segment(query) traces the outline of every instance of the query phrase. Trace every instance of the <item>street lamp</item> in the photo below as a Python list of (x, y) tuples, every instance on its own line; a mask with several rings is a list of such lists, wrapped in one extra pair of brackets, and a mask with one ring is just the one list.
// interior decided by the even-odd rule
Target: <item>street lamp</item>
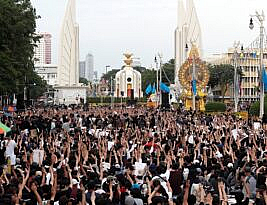
[(249, 27), (251, 30), (254, 28), (253, 19), (251, 17)]
[[(195, 56), (195, 52), (193, 52), (193, 71), (192, 75), (193, 73), (192, 78), (192, 86), (194, 86), (196, 82), (196, 69)], [(196, 96), (193, 89), (192, 88), (193, 94), (193, 111), (197, 110), (196, 109)]]
[(160, 107), (162, 104), (162, 94), (161, 90), (162, 76), (162, 54), (157, 53), (159, 54), (158, 55), (160, 62), (159, 60), (160, 70), (160, 83), (159, 87), (160, 93)]
[(157, 101), (156, 102), (158, 108), (158, 91), (159, 87), (158, 76), (158, 63), (156, 55), (154, 59), (154, 60), (156, 67), (156, 99)]
[(263, 74), (263, 41), (264, 35), (263, 37), (264, 28), (263, 24), (265, 20), (264, 12), (262, 10), (262, 14), (260, 15), (256, 10), (256, 15), (251, 16), (250, 22), (249, 24), (249, 28), (252, 29), (254, 28), (253, 19), (253, 17), (257, 17), (257, 18), (260, 23), (260, 67), (259, 71), (260, 71), (259, 75), (260, 87), (260, 114), (259, 116), (262, 120), (264, 113), (264, 91)]
[(106, 67), (106, 75), (107, 73), (108, 68), (112, 67), (109, 65), (104, 66)]
[(113, 108), (113, 78), (111, 75), (110, 79), (111, 85), (110, 93), (111, 91), (111, 108)]
[[(235, 42), (234, 45), (235, 50), (234, 51), (234, 111), (237, 112), (238, 110), (239, 95), (238, 92), (239, 91), (238, 86), (238, 77), (237, 73), (238, 61), (238, 51), (237, 51), (240, 44), (240, 42)], [(243, 45), (241, 45), (241, 52), (243, 52)]]

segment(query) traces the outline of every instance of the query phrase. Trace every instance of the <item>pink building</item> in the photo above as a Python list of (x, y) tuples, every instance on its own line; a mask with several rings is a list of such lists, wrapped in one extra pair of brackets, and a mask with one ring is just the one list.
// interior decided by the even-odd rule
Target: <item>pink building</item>
[(36, 42), (37, 47), (35, 47), (34, 52), (34, 63), (37, 64), (51, 64), (51, 41), (52, 35), (48, 33), (39, 33), (38, 35), (42, 36), (41, 37), (39, 40), (39, 42)]

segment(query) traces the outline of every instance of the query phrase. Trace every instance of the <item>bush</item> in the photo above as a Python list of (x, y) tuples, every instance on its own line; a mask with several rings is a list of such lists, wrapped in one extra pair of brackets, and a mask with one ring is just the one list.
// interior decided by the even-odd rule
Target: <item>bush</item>
[(207, 112), (225, 112), (226, 110), (226, 105), (224, 103), (218, 102), (210, 102), (206, 104), (205, 108)]
[[(255, 116), (259, 116), (260, 110), (260, 103), (261, 102), (257, 101), (255, 102), (251, 105), (249, 110), (249, 114)], [(267, 113), (267, 96), (265, 96), (264, 101), (264, 113)]]
[(257, 102), (253, 103), (250, 108), (249, 110), (249, 114), (255, 116), (259, 116), (260, 104), (258, 100)]

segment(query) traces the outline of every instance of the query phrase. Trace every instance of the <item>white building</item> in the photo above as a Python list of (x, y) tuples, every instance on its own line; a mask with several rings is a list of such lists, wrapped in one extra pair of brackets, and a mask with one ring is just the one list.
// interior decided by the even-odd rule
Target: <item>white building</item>
[(34, 68), (36, 72), (41, 78), (47, 82), (47, 84), (53, 86), (57, 84), (57, 65), (51, 64), (36, 64)]
[(71, 86), (75, 85), (78, 86), (79, 80), (79, 28), (76, 22), (76, 5), (75, 0), (68, 0), (68, 1), (63, 21), (60, 34), (59, 52), (58, 79), (58, 84), (61, 86)]
[(34, 64), (51, 64), (51, 41), (52, 35), (48, 33), (39, 33), (36, 35), (40, 36), (39, 42), (38, 40), (36, 43), (36, 47), (34, 47)]
[(89, 54), (86, 55), (85, 64), (85, 77), (88, 81), (93, 82), (94, 78), (94, 60), (93, 55), (89, 53)]
[(98, 80), (98, 72), (96, 71), (94, 71), (94, 82)]
[[(260, 66), (259, 53), (259, 49), (255, 48), (254, 49), (246, 48), (242, 53), (240, 49), (237, 50), (238, 54), (237, 63), (241, 70), (243, 75), (241, 79), (238, 83), (239, 91), (239, 96), (238, 96), (240, 101), (256, 101), (259, 97), (259, 93), (256, 88), (259, 86), (259, 70)], [(229, 48), (227, 53), (223, 54), (216, 59), (210, 59), (209, 63), (220, 65), (218, 64), (230, 64), (234, 65), (234, 56), (235, 48)], [(222, 96), (220, 88), (216, 88), (212, 91), (214, 96), (220, 98)], [(228, 91), (228, 96), (225, 96), (225, 98), (233, 99), (233, 84)], [(267, 60), (267, 49), (264, 50), (263, 61), (266, 66)]]
[(199, 50), (200, 52), (200, 56), (201, 58), (202, 45), (201, 38), (202, 38), (200, 25), (199, 22), (195, 6), (193, 0), (178, 0), (178, 25), (175, 31), (175, 64), (176, 62), (175, 69), (175, 81), (176, 87), (180, 89), (180, 85), (178, 76), (179, 70), (181, 66), (184, 62), (188, 56), (186, 55), (188, 55), (186, 47), (187, 47), (190, 52), (191, 48), (193, 42)]
[(133, 62), (132, 58), (132, 54), (124, 54), (126, 58), (125, 61), (124, 59), (125, 64), (124, 68), (117, 72), (115, 78), (115, 91), (114, 96), (117, 97), (139, 98), (143, 96), (141, 85), (141, 75), (138, 71), (133, 69), (132, 66), (132, 62)]

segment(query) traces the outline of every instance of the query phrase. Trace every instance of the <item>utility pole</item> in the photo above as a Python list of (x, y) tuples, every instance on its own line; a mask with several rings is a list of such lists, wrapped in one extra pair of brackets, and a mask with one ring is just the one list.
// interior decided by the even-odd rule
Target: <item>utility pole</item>
[(113, 108), (113, 87), (112, 89), (113, 85), (113, 80), (111, 76), (111, 108)]
[(108, 68), (112, 67), (109, 65), (104, 66), (106, 67), (106, 75), (107, 73)]
[[(259, 114), (260, 119), (263, 119), (264, 111), (264, 91), (263, 74), (263, 69), (266, 69), (264, 68), (263, 67), (263, 48), (264, 28), (264, 24), (265, 18), (263, 10), (261, 16), (256, 10), (256, 15), (251, 16), (253, 17), (257, 17), (257, 18), (260, 23), (260, 70), (259, 76), (260, 88), (260, 116)], [(253, 20), (251, 17), (249, 27), (251, 29), (255, 28), (254, 27)]]
[(24, 107), (26, 113), (26, 106), (27, 96), (26, 91), (27, 93), (26, 82), (26, 74), (25, 76), (25, 80), (24, 84), (25, 82), (24, 89)]
[(156, 104), (158, 108), (158, 103), (159, 105), (158, 100), (158, 92), (159, 88), (158, 73), (158, 63), (157, 58), (155, 55), (155, 59), (154, 59), (156, 67), (156, 97), (157, 101)]
[[(195, 83), (196, 78), (195, 75), (196, 70), (195, 59), (195, 53), (193, 53), (193, 66), (192, 81), (192, 88), (194, 88), (193, 87)], [(196, 109), (196, 97), (193, 89), (192, 90), (193, 98), (193, 103), (192, 101), (193, 105), (193, 111), (197, 110)]]
[(237, 73), (238, 61), (237, 63), (238, 59), (237, 60), (238, 56), (238, 52), (237, 50), (240, 43), (238, 42), (239, 43), (234, 43), (234, 49), (235, 47), (234, 54), (234, 112), (237, 112), (238, 110), (238, 100), (239, 102), (238, 95), (238, 91), (237, 86), (238, 88), (237, 82), (238, 84), (237, 79)]
[(263, 73), (263, 69), (266, 69), (263, 66), (263, 43), (264, 33), (263, 35), (264, 29), (263, 23), (264, 19), (264, 15), (263, 12), (261, 17), (257, 12), (257, 16), (259, 20), (261, 25), (260, 28), (260, 71), (261, 81), (260, 98), (260, 117), (262, 120), (264, 113), (264, 90)]
[(160, 54), (158, 54), (160, 61), (160, 65), (159, 63), (160, 67), (160, 83), (159, 87), (160, 97), (160, 107), (162, 104), (162, 94), (161, 90), (162, 76), (162, 55)]

